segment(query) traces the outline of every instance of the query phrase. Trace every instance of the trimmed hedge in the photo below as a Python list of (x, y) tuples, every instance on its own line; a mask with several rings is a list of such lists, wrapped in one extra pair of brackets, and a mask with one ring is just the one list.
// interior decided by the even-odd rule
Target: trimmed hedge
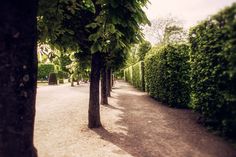
[(192, 85), (191, 102), (192, 107), (202, 115), (205, 122), (214, 128), (220, 130), (224, 134), (236, 138), (236, 67), (236, 2), (232, 6), (225, 9), (209, 19), (201, 23), (192, 29), (190, 33), (191, 53), (191, 81)]
[[(199, 112), (202, 116), (201, 120), (206, 124), (219, 131), (224, 135), (236, 139), (236, 54), (236, 2), (232, 6), (225, 9), (205, 21), (202, 22), (190, 30), (189, 41), (190, 39), (190, 48), (186, 45), (182, 44), (174, 45), (167, 45), (160, 47), (153, 47), (145, 58), (145, 90), (153, 97), (159, 101), (166, 103), (170, 106), (175, 107), (190, 107)], [(140, 78), (139, 72), (139, 66), (135, 65), (124, 70), (125, 80), (138, 86)]]
[(133, 85), (137, 88), (143, 91), (145, 91), (145, 87), (144, 74), (144, 62), (142, 61), (140, 62), (139, 62), (135, 64), (134, 65), (129, 67), (124, 70), (125, 80)]
[(51, 85), (57, 85), (58, 84), (57, 79), (57, 73), (53, 73), (55, 72), (49, 74), (48, 84)]
[(173, 107), (186, 108), (188, 105), (190, 99), (189, 70), (190, 69), (188, 52), (189, 54), (189, 46), (182, 44), (178, 45), (167, 45), (155, 50), (157, 51), (145, 57), (145, 74), (146, 88), (148, 93), (154, 98)]
[(145, 91), (145, 87), (144, 76), (144, 62), (142, 61), (140, 62), (139, 62), (134, 65), (133, 65), (132, 69), (133, 67), (132, 72), (132, 82), (135, 87), (143, 91)]
[(38, 79), (41, 80), (47, 80), (49, 76), (50, 73), (55, 72), (55, 68), (54, 64), (39, 64), (38, 67)]
[(62, 71), (58, 71), (57, 76), (60, 84), (63, 84), (64, 82), (65, 73)]
[(130, 68), (127, 68), (124, 70), (125, 80), (126, 81), (132, 84), (132, 66), (128, 67)]

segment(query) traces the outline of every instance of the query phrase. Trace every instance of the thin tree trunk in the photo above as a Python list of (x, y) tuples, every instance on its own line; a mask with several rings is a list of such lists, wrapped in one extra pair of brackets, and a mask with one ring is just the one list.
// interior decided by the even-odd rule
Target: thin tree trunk
[(110, 79), (109, 72), (109, 68), (107, 68), (106, 77), (106, 82), (107, 86), (106, 84), (107, 88), (107, 90), (106, 93), (107, 91), (107, 96), (110, 97), (111, 96), (110, 85)]
[(113, 88), (114, 84), (114, 75), (113, 74), (111, 75), (112, 79), (112, 83), (111, 83)]
[(71, 82), (71, 87), (74, 87), (74, 78), (72, 76), (70, 80)]
[(107, 96), (110, 97), (111, 95), (111, 87), (112, 89), (111, 80), (111, 68), (107, 68)]
[(37, 30), (36, 24), (37, 0), (26, 1), (8, 0), (2, 0), (0, 6), (0, 83), (0, 157), (37, 157), (37, 152), (33, 145), (33, 134), (34, 128), (35, 108), (36, 90), (37, 78), (37, 55), (36, 50), (37, 38), (36, 34)]
[(106, 74), (106, 67), (104, 66), (101, 71), (102, 78), (101, 81), (101, 104), (104, 105), (108, 105), (107, 89), (107, 85), (106, 81), (107, 83)]
[(91, 72), (90, 77), (90, 90), (89, 103), (89, 107), (88, 116), (89, 114), (88, 121), (88, 127), (91, 128), (97, 128), (101, 126), (100, 117), (100, 112), (99, 95), (99, 82), (100, 78), (101, 60), (101, 56), (99, 52), (92, 54)]
[(112, 91), (113, 84), (112, 81), (113, 81), (112, 78), (113, 80), (112, 73), (112, 69), (110, 67), (109, 72), (110, 83), (109, 81), (110, 85), (109, 88), (110, 86), (110, 91)]

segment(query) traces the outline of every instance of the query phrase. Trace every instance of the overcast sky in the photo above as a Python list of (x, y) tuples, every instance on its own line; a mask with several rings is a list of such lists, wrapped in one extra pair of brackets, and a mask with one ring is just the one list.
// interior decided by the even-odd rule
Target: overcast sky
[(221, 9), (232, 4), (234, 2), (236, 2), (236, 0), (149, 0), (151, 4), (147, 5), (148, 9), (144, 9), (147, 15), (150, 20), (160, 17), (166, 17), (170, 15), (178, 18), (182, 21), (183, 21), (185, 27), (188, 28), (194, 25), (199, 21), (203, 20), (208, 17), (208, 16), (216, 13)]

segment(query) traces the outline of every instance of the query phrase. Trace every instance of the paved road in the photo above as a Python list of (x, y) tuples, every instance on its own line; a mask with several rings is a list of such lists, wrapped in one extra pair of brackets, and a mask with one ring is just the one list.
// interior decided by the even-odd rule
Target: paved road
[(112, 92), (112, 98), (109, 99), (110, 105), (106, 106), (101, 106), (101, 113), (103, 128), (91, 130), (87, 128), (88, 92), (88, 84), (84, 84), (74, 87), (67, 85), (38, 87), (36, 120), (35, 129), (35, 144), (38, 150), (39, 157), (236, 157), (236, 151), (229, 145), (220, 138), (211, 134), (204, 128), (196, 123), (196, 115), (187, 110), (181, 110), (169, 108), (155, 101), (144, 93), (140, 92), (124, 82), (118, 82)]

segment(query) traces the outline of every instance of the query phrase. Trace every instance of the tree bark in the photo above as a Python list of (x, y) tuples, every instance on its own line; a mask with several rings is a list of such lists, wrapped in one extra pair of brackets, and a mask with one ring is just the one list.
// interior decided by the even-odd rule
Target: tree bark
[(107, 68), (107, 75), (106, 73), (107, 82), (106, 80), (107, 86), (107, 96), (109, 97), (112, 95), (110, 94), (112, 86), (111, 85), (111, 68)]
[(91, 72), (90, 77), (90, 90), (89, 103), (89, 107), (88, 116), (89, 114), (88, 121), (88, 127), (91, 128), (97, 128), (101, 126), (100, 117), (100, 112), (99, 95), (99, 82), (100, 78), (101, 62), (101, 56), (99, 52), (92, 54)]
[(77, 85), (80, 85), (80, 80), (78, 78), (77, 83)]
[(104, 105), (108, 105), (107, 89), (107, 84), (106, 81), (107, 83), (106, 74), (107, 76), (106, 72), (107, 74), (106, 67), (104, 66), (101, 71), (102, 78), (101, 81), (101, 104)]
[(112, 76), (111, 74), (112, 79), (111, 83), (112, 81), (111, 85), (112, 83), (111, 87), (115, 86), (114, 85), (114, 74), (112, 74)]
[(37, 157), (37, 152), (33, 145), (33, 134), (34, 128), (35, 106), (36, 92), (37, 76), (37, 53), (36, 49), (37, 41), (37, 29), (36, 24), (37, 4), (37, 0), (24, 1), (10, 0), (2, 0), (0, 6), (0, 83), (0, 157)]
[(74, 78), (72, 76), (70, 80), (71, 84), (71, 87), (74, 87)]
[(112, 69), (110, 67), (109, 71), (110, 81), (110, 91), (112, 91), (113, 83)]

